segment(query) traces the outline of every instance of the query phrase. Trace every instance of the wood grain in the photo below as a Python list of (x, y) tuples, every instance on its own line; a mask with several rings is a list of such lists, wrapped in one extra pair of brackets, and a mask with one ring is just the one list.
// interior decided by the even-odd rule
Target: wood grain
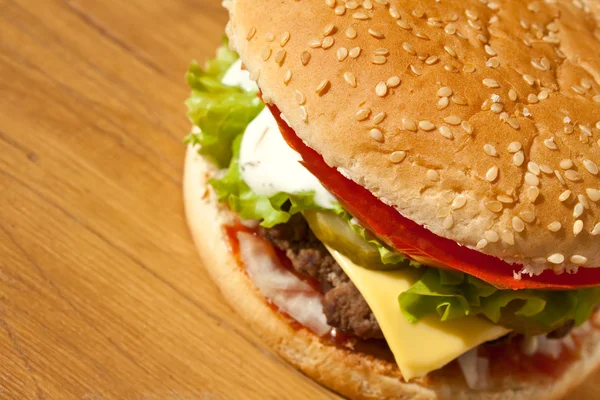
[(189, 128), (183, 103), (188, 93), (183, 77), (191, 58), (202, 60), (215, 52), (227, 18), (218, 1), (76, 0), (0, 0), (0, 399), (230, 399), (299, 398), (334, 398), (330, 393), (285, 364), (264, 347), (227, 306), (203, 270), (185, 224), (180, 188), (184, 151), (182, 140)]
[[(214, 53), (227, 18), (217, 0), (0, 0), (0, 399), (313, 399), (337, 397), (286, 365), (263, 346), (226, 305), (200, 265), (185, 224), (180, 188), (184, 151), (182, 138), (189, 128), (183, 104), (188, 92), (182, 77), (191, 58), (202, 60)], [(576, 398), (588, 398), (599, 389), (590, 386)]]

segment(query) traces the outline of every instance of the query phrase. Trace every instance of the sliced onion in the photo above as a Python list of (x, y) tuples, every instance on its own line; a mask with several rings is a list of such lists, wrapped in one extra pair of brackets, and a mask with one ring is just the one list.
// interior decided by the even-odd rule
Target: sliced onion
[(476, 347), (465, 353), (457, 359), (468, 387), (475, 390), (481, 390), (488, 387), (489, 377), (489, 360), (482, 357), (478, 357), (478, 348)]
[(322, 295), (305, 282), (283, 267), (279, 261), (270, 244), (264, 240), (260, 239), (249, 233), (239, 232), (237, 236), (240, 244), (240, 254), (248, 274), (263, 295), (281, 310), (293, 318), (298, 322), (320, 336), (327, 334), (331, 329), (326, 320), (323, 310)]

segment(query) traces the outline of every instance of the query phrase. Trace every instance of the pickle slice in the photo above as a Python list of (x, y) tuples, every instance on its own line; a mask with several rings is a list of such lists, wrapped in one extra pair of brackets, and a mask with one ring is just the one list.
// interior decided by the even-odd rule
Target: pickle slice
[(338, 251), (343, 254), (356, 264), (371, 269), (394, 269), (407, 266), (409, 262), (386, 264), (382, 262), (380, 253), (376, 245), (370, 243), (353, 230), (348, 221), (332, 212), (322, 211), (304, 211), (303, 214), (311, 229), (317, 238), (326, 245)]

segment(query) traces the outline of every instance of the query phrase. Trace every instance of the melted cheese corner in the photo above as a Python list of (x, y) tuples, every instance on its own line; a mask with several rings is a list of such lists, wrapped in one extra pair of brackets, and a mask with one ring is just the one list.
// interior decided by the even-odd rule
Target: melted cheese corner
[(471, 349), (485, 342), (504, 336), (509, 330), (478, 317), (466, 317), (459, 320), (442, 322), (437, 315), (431, 315), (416, 323), (411, 323), (402, 315), (397, 297), (412, 286), (417, 279), (416, 271), (412, 270), (378, 271), (360, 267), (333, 249), (327, 248), (364, 297), (375, 316), (405, 380), (423, 376), (442, 367)]

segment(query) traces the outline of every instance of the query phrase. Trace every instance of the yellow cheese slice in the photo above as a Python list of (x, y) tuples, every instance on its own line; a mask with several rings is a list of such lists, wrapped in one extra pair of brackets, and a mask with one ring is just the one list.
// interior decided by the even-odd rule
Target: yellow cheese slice
[(438, 369), (480, 344), (503, 336), (510, 331), (476, 316), (462, 318), (458, 320), (441, 322), (437, 315), (431, 315), (414, 324), (409, 322), (401, 312), (397, 297), (412, 286), (417, 279), (417, 271), (411, 269), (388, 271), (372, 270), (358, 266), (335, 250), (328, 248), (332, 255), (361, 293), (370, 307), (375, 316), (405, 380), (423, 376), (434, 370)]

